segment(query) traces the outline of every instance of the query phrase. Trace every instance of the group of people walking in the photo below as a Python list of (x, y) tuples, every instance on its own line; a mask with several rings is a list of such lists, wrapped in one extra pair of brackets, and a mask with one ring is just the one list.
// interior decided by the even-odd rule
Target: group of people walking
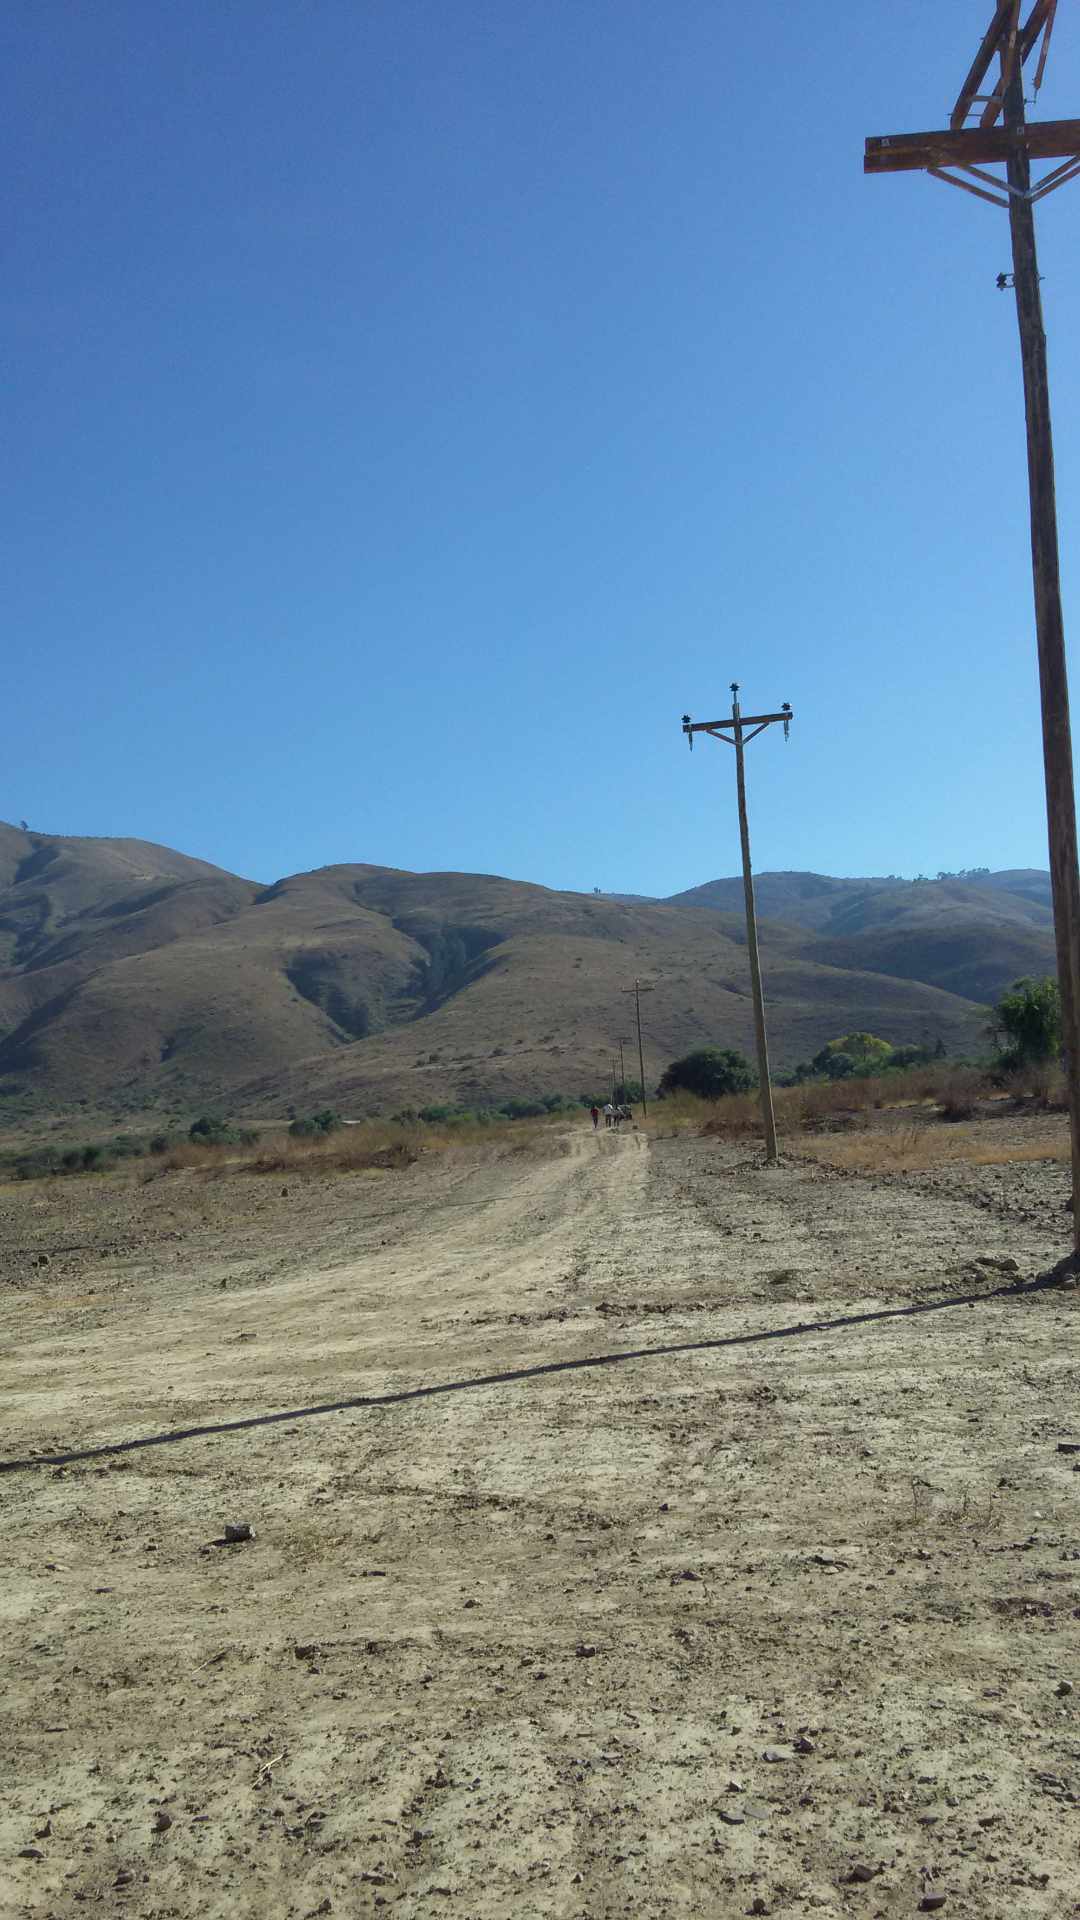
[[(617, 1130), (623, 1123), (632, 1121), (632, 1116), (628, 1107), (624, 1104), (614, 1104), (610, 1102), (603, 1107), (602, 1112), (606, 1128)], [(601, 1110), (595, 1103), (591, 1109), (591, 1117), (594, 1131), (598, 1129), (601, 1116)]]

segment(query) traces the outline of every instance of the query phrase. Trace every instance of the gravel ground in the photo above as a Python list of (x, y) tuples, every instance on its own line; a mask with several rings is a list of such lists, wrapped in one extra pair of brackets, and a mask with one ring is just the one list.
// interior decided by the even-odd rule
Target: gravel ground
[[(806, 1157), (766, 1172), (751, 1151), (690, 1139), (587, 1133), (536, 1152), (444, 1155), (399, 1172), (293, 1179), (173, 1174), (145, 1185), (125, 1174), (0, 1189), (0, 1343), (5, 1419), (3, 1497), (5, 1667), (2, 1915), (359, 1915), (390, 1906), (403, 1916), (904, 1915), (1080, 1915), (1080, 1450), (1078, 1293), (1029, 1284), (1064, 1252), (1066, 1169), (1051, 1160), (861, 1177)], [(224, 1545), (226, 1524), (248, 1523), (253, 1539)]]

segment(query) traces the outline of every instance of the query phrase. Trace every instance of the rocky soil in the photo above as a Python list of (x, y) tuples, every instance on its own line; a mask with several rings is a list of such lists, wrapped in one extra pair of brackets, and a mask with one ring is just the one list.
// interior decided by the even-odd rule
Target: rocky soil
[(537, 1153), (452, 1154), (400, 1172), (308, 1178), (113, 1175), (0, 1189), (0, 1374), (4, 1395), (3, 1586), (5, 1663), (0, 1914), (26, 1916), (402, 1915), (524, 1916), (847, 1915), (1068, 1916), (1080, 1907), (1080, 1293), (1030, 1284), (1065, 1251), (1067, 1172), (1052, 1160), (864, 1176), (796, 1156), (767, 1173), (749, 1148), (587, 1131)]

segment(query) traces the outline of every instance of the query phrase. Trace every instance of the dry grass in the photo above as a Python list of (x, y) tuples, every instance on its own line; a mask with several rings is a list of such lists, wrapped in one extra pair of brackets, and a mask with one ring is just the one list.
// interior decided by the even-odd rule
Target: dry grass
[[(941, 1064), (873, 1078), (818, 1082), (773, 1090), (777, 1124), (782, 1139), (797, 1138), (799, 1153), (851, 1172), (924, 1170), (950, 1162), (991, 1165), (1069, 1159), (1067, 1118), (1059, 1110), (1063, 1097), (1061, 1076), (1041, 1070), (1018, 1078), (1006, 1092), (982, 1070)], [(762, 1127), (757, 1093), (749, 1093), (707, 1103), (684, 1093), (659, 1104), (648, 1120), (654, 1135), (692, 1131), (731, 1141), (761, 1138)], [(1000, 1123), (1022, 1112), (1025, 1117), (1025, 1138), (1020, 1140)], [(994, 1102), (996, 1117), (977, 1118), (980, 1108)]]
[(799, 1144), (800, 1155), (851, 1172), (918, 1172), (949, 1164), (1002, 1165), (1042, 1161), (1069, 1162), (1070, 1150), (1067, 1120), (1048, 1119), (1038, 1138), (1022, 1140), (1000, 1131), (995, 1123), (959, 1123), (950, 1127), (913, 1126), (803, 1139)]
[(344, 1127), (328, 1135), (296, 1137), (284, 1132), (270, 1135), (249, 1146), (232, 1144), (206, 1145), (182, 1141), (144, 1166), (143, 1179), (148, 1182), (172, 1170), (187, 1169), (219, 1176), (241, 1172), (296, 1176), (406, 1168), (422, 1156), (466, 1149), (473, 1158), (478, 1152), (496, 1157), (526, 1154), (541, 1156), (565, 1151), (565, 1116), (551, 1116), (544, 1119), (508, 1121), (501, 1124), (407, 1125), (390, 1122), (370, 1121)]
[[(981, 1102), (1024, 1103), (1028, 1109), (1053, 1111), (1063, 1104), (1061, 1075), (1040, 1070), (1019, 1078), (1004, 1092), (996, 1079), (979, 1069), (944, 1064), (874, 1077), (805, 1083), (799, 1086), (773, 1089), (777, 1124), (787, 1133), (822, 1130), (867, 1112), (895, 1113), (907, 1108), (923, 1110), (925, 1117), (961, 1121), (973, 1118)], [(674, 1106), (684, 1126), (696, 1117), (703, 1133), (734, 1139), (761, 1134), (760, 1111), (756, 1092), (707, 1103), (680, 1096)], [(663, 1128), (668, 1102), (661, 1106), (658, 1125)]]

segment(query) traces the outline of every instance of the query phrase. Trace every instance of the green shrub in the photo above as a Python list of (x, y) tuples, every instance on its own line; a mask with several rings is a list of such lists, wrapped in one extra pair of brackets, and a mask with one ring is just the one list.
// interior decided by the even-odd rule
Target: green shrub
[(1062, 1044), (1061, 1004), (1058, 983), (1051, 975), (1037, 980), (1027, 977), (1017, 980), (1009, 992), (995, 1006), (991, 1031), (999, 1050), (1000, 1065), (1008, 1070), (1049, 1063), (1060, 1055)]
[(733, 1094), (748, 1092), (756, 1086), (757, 1079), (749, 1060), (734, 1050), (703, 1048), (695, 1051), (670, 1064), (660, 1080), (658, 1092), (661, 1097), (676, 1091), (685, 1091), (707, 1100), (715, 1100)]
[(193, 1122), (189, 1130), (189, 1139), (193, 1144), (206, 1146), (233, 1145), (251, 1146), (258, 1143), (259, 1137), (258, 1129), (238, 1128), (217, 1116), (203, 1115)]

